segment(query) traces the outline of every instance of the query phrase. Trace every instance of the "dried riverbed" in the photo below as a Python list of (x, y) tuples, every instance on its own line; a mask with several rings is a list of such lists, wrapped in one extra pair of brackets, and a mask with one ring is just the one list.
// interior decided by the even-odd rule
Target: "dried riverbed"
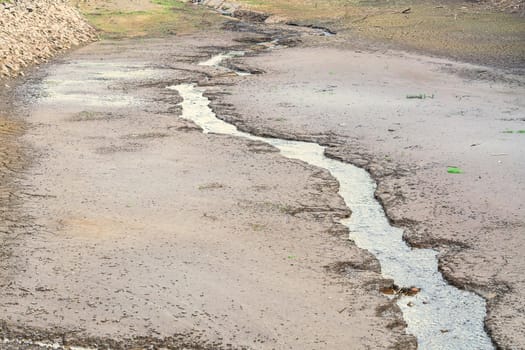
[(41, 348), (50, 343), (60, 347), (74, 346), (126, 349), (140, 346), (229, 349), (253, 348), (344, 349), (349, 345), (377, 348), (414, 348), (414, 339), (406, 334), (400, 309), (378, 290), (391, 284), (380, 275), (376, 258), (347, 239), (347, 229), (338, 222), (350, 214), (338, 192), (338, 182), (325, 170), (283, 157), (271, 145), (224, 135), (202, 134), (198, 125), (180, 118), (179, 98), (164, 87), (185, 82), (234, 78), (194, 64), (222, 50), (246, 50), (262, 36), (258, 33), (219, 32), (192, 36), (130, 41), (105, 41), (87, 46), (30, 75), (14, 92), (23, 108), (9, 109), (12, 118), (23, 118), (29, 127), (19, 141), (28, 145), (34, 160), (18, 182), (21, 215), (13, 225), (26, 225), (30, 230), (15, 237), (0, 288), (0, 305), (2, 348)]
[[(212, 116), (207, 97), (217, 115), (255, 134), (321, 143), (329, 156), (366, 167), (380, 181), (377, 192), (394, 223), (410, 229), (404, 236), (413, 244), (439, 248), (441, 253), (466, 255), (465, 244), (457, 237), (430, 241), (416, 220), (399, 219), (407, 184), (417, 193), (419, 187), (410, 182), (410, 172), (432, 169), (413, 156), (404, 164), (395, 149), (379, 163), (370, 154), (383, 156), (381, 146), (373, 152), (352, 133), (362, 125), (331, 118), (334, 111), (347, 119), (350, 104), (354, 112), (371, 107), (340, 84), (361, 82), (347, 76), (348, 53), (372, 62), (375, 54), (324, 49), (290, 49), (241, 61), (231, 59), (243, 53), (262, 52), (275, 45), (294, 46), (302, 40), (320, 43), (317, 31), (248, 25), (233, 21), (225, 26), (229, 31), (171, 38), (97, 43), (76, 52), (35, 74), (15, 91), (20, 101), (30, 102), (29, 108), (9, 110), (24, 116), (30, 128), (20, 141), (31, 146), (35, 161), (16, 185), (20, 194), (19, 223), (31, 229), (14, 239), (0, 290), (0, 309), (5, 348), (18, 344), (32, 348), (48, 344), (122, 348), (142, 346), (235, 349), (249, 348), (346, 349), (350, 343), (359, 348), (415, 348), (414, 338), (407, 331), (418, 336), (422, 348), (443, 348), (455, 340), (456, 348), (488, 348), (492, 346), (483, 329), (483, 298), (446, 286), (437, 270), (434, 250), (409, 250), (401, 240), (402, 230), (390, 227), (373, 195), (374, 186), (364, 171), (323, 156), (323, 148), (313, 144), (248, 136), (216, 119), (210, 124), (185, 120), (189, 103)], [(488, 326), (500, 346), (520, 344), (520, 331), (489, 320)], [(473, 289), (488, 299), (490, 308), (510, 296), (519, 300), (520, 296), (484, 286)], [(379, 291), (399, 291), (385, 275), (401, 286), (423, 288), (415, 295), (391, 299)], [(441, 256), (442, 269), (451, 280), (463, 260), (455, 264)], [(387, 196), (390, 183), (382, 175), (402, 181), (392, 197)], [(394, 73), (399, 68), (390, 56), (376, 57), (392, 64)], [(420, 209), (432, 206), (436, 198), (430, 197)], [(216, 66), (222, 59), (234, 72)], [(271, 64), (282, 65), (289, 71), (279, 72)], [(381, 89), (396, 80), (388, 75)], [(396, 301), (409, 321), (407, 329)], [(307, 72), (293, 72), (298, 62)], [(387, 98), (379, 107), (388, 109), (391, 101)], [(340, 62), (335, 64), (322, 55), (327, 54)], [(347, 204), (355, 211), (349, 221)], [(512, 119), (520, 111), (509, 108)], [(218, 134), (228, 132), (248, 139)], [(175, 86), (181, 96), (165, 87)], [(515, 316), (511, 322), (518, 325), (522, 320)], [(247, 76), (265, 70), (267, 75)], [(512, 259), (511, 270), (521, 262)], [(395, 239), (385, 245), (384, 236)], [(355, 197), (357, 188), (367, 190)], [(443, 70), (458, 67), (442, 65)]]
[[(522, 315), (523, 293), (523, 279), (519, 277), (525, 261), (522, 257), (523, 208), (522, 204), (524, 159), (521, 150), (524, 139), (519, 132), (523, 127), (523, 79), (488, 68), (396, 52), (380, 53), (367, 50), (341, 50), (325, 46), (321, 47), (315, 46), (275, 51), (269, 54), (241, 60), (242, 64), (264, 70), (267, 74), (245, 79), (223, 91), (212, 91), (206, 94), (212, 101), (212, 107), (219, 117), (252, 134), (318, 143), (327, 147), (326, 153), (331, 157), (366, 168), (379, 183), (376, 193), (393, 224), (406, 229), (404, 237), (414, 247), (431, 247), (438, 250), (439, 267), (448, 281), (461, 288), (471, 290), (488, 300), (486, 326), (500, 348), (521, 348), (525, 342), (525, 320)], [(464, 171), (461, 175), (447, 174), (447, 166), (460, 166)], [(421, 99), (409, 99), (406, 95), (421, 95)]]
[[(427, 249), (411, 249), (402, 241), (403, 230), (390, 226), (379, 203), (375, 200), (376, 185), (366, 172), (351, 165), (325, 157), (325, 148), (314, 143), (261, 137), (238, 131), (236, 127), (217, 118), (209, 106), (210, 102), (204, 95), (205, 90), (190, 84), (182, 84), (167, 87), (178, 92), (183, 99), (181, 105), (183, 109), (182, 117), (193, 121), (202, 128), (205, 133), (220, 133), (268, 143), (277, 148), (286, 157), (301, 160), (329, 171), (338, 181), (340, 185), (339, 193), (352, 210), (352, 217), (343, 221), (350, 231), (350, 238), (357, 242), (358, 246), (371, 252), (380, 260), (382, 273), (396, 282), (411, 287), (399, 287), (395, 285), (383, 289), (384, 293), (398, 294), (397, 301), (408, 323), (408, 331), (417, 337), (419, 347), (425, 349), (444, 349), (452, 347), (456, 349), (493, 349), (493, 344), (484, 329), (485, 301), (477, 295), (456, 289), (445, 282), (438, 271), (437, 252)], [(225, 70), (221, 65), (224, 61), (245, 55), (244, 51), (231, 51), (218, 54), (198, 64)], [(278, 41), (263, 44), (270, 49), (280, 48)], [(245, 76), (250, 74), (243, 72), (235, 71), (236, 75)]]

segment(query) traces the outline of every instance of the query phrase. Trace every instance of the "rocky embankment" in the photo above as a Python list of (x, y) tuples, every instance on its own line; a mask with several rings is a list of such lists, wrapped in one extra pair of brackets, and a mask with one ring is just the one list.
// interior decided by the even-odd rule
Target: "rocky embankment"
[(59, 52), (72, 47), (96, 39), (95, 30), (85, 22), (80, 13), (65, 0), (14, 0), (6, 1), (0, 0), (0, 78), (10, 77), (22, 74), (22, 70), (29, 65), (45, 61)]

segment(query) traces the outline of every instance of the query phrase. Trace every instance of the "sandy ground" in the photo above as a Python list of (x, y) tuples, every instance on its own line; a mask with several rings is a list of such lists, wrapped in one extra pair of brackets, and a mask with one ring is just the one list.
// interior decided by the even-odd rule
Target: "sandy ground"
[[(491, 69), (396, 52), (338, 49), (336, 44), (319, 48), (303, 46), (299, 48), (279, 50), (243, 60), (243, 64), (263, 70), (266, 74), (250, 77), (226, 89), (225, 93), (215, 99), (214, 107), (220, 116), (253, 133), (302, 140), (314, 140), (329, 146), (328, 155), (365, 167), (379, 183), (377, 195), (385, 205), (388, 215), (395, 224), (407, 229), (405, 237), (414, 246), (434, 247), (440, 250), (440, 267), (446, 278), (459, 287), (475, 291), (488, 300), (487, 328), (499, 347), (506, 349), (525, 349), (524, 283), (525, 209), (522, 202), (525, 197), (525, 133), (515, 133), (525, 128), (524, 102), (525, 88), (519, 77), (506, 77)], [(447, 166), (459, 166), (464, 174), (447, 174)], [(424, 99), (408, 99), (407, 95), (427, 94)]]
[[(326, 171), (280, 156), (271, 146), (221, 135), (205, 135), (190, 122), (179, 119), (178, 95), (164, 87), (177, 83), (199, 79), (203, 82), (221, 72), (191, 64), (220, 50), (209, 46), (233, 46), (233, 38), (249, 34), (219, 34), (114, 42), (104, 41), (85, 47), (34, 73), (16, 89), (17, 106), (10, 117), (24, 119), (28, 130), (19, 141), (30, 148), (33, 162), (16, 184), (20, 205), (2, 241), (3, 250), (11, 257), (0, 262), (0, 334), (7, 339), (50, 340), (65, 344), (119, 348), (130, 348), (151, 345), (191, 349), (347, 349), (349, 344), (358, 349), (414, 348), (413, 339), (405, 334), (399, 309), (378, 290), (389, 282), (380, 276), (377, 260), (347, 239), (347, 231), (335, 220), (350, 214), (337, 192), (338, 184)], [(25, 348), (17, 343), (3, 342), (0, 348)]]

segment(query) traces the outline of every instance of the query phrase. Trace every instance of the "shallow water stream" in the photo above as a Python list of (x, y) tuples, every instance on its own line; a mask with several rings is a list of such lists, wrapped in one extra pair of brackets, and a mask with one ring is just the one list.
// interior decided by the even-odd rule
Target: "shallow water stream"
[[(339, 193), (352, 211), (351, 217), (342, 222), (350, 229), (350, 239), (354, 240), (358, 246), (373, 253), (380, 262), (383, 276), (394, 279), (396, 284), (404, 287), (415, 286), (422, 289), (416, 296), (399, 296), (397, 302), (401, 309), (408, 326), (407, 331), (417, 337), (420, 349), (493, 349), (492, 342), (484, 330), (485, 302), (482, 298), (472, 293), (460, 290), (447, 284), (439, 273), (437, 263), (437, 252), (430, 249), (413, 249), (407, 246), (402, 238), (403, 230), (391, 226), (381, 206), (374, 197), (376, 185), (367, 172), (358, 167), (325, 157), (323, 147), (314, 143), (259, 137), (238, 130), (235, 126), (218, 119), (209, 106), (210, 101), (203, 95), (205, 89), (190, 83), (167, 87), (177, 91), (183, 99), (181, 104), (183, 111), (182, 117), (193, 121), (202, 128), (205, 133), (215, 133), (226, 134), (269, 143), (279, 149), (283, 156), (301, 160), (312, 165), (327, 169), (340, 183)], [(207, 65), (219, 65), (221, 60), (232, 56), (222, 55), (221, 57), (207, 61)]]

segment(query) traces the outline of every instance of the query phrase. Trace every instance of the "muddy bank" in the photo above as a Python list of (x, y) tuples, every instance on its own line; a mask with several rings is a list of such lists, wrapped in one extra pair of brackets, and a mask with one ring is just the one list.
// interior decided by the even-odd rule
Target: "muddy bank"
[[(193, 64), (225, 47), (238, 48), (257, 40), (255, 34), (226, 32), (160, 39), (101, 42), (83, 48), (46, 67), (16, 91), (30, 106), (25, 117), (29, 127), (22, 141), (31, 146), (36, 159), (20, 181), (20, 212), (31, 216), (32, 232), (13, 241), (8, 271), (0, 287), (0, 312), (2, 316), (2, 337), (56, 342), (63, 344), (120, 348), (149, 345), (223, 349), (318, 348), (342, 349), (353, 343), (358, 348), (415, 348), (414, 339), (406, 334), (400, 310), (378, 290), (392, 283), (381, 276), (376, 260), (367, 252), (356, 247), (337, 220), (350, 214), (337, 192), (339, 184), (324, 170), (282, 157), (269, 145), (222, 135), (204, 135), (193, 123), (180, 119), (179, 95), (164, 88), (175, 83), (199, 81), (204, 85), (233, 77)], [(21, 216), (14, 224), (26, 222)]]
[(0, 1), (0, 26), (1, 30), (0, 41), (0, 79), (15, 76), (21, 73), (24, 68), (32, 64), (44, 62), (58, 53), (75, 46), (92, 41), (96, 38), (94, 30), (71, 5), (67, 0), (30, 0), (15, 0), (13, 1)]
[[(377, 194), (393, 223), (406, 229), (405, 238), (412, 246), (437, 248), (440, 253), (440, 268), (446, 278), (457, 286), (474, 291), (487, 299), (488, 306), (486, 325), (497, 345), (502, 348), (521, 348), (525, 345), (524, 322), (521, 306), (525, 298), (522, 292), (524, 280), (519, 276), (525, 265), (522, 252), (525, 213), (521, 201), (525, 193), (523, 181), (525, 160), (520, 150), (525, 140), (518, 131), (523, 129), (523, 87), (519, 81), (471, 80), (450, 72), (473, 72), (490, 69), (399, 53), (382, 54), (360, 51), (330, 49), (325, 47), (282, 50), (258, 57), (243, 59), (244, 64), (264, 70), (266, 74), (246, 79), (218, 94), (208, 96), (215, 100), (213, 107), (219, 116), (254, 134), (318, 142), (329, 147), (328, 155), (368, 169), (379, 183)], [(447, 166), (458, 166), (465, 172), (459, 175), (447, 173)], [(422, 98), (406, 98), (413, 94)]]
[(0, 89), (0, 110), (0, 281), (4, 281), (10, 267), (9, 259), (13, 240), (20, 235), (26, 233), (31, 222), (24, 223), (20, 222), (21, 214), (19, 210), (20, 203), (20, 193), (19, 180), (24, 176), (23, 172), (28, 162), (28, 153), (24, 144), (20, 142), (20, 138), (23, 134), (27, 124), (8, 113), (13, 108), (9, 101), (12, 96), (10, 91), (2, 86)]

